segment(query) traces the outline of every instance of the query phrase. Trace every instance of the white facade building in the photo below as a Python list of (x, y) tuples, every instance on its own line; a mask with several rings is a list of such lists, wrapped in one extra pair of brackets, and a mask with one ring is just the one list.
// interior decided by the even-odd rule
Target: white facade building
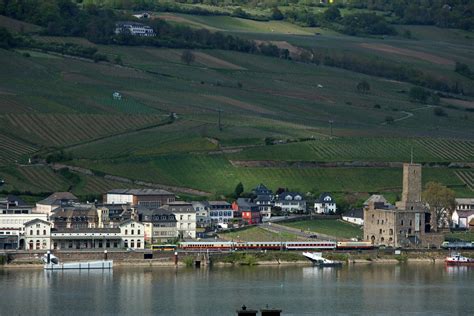
[(289, 192), (282, 192), (282, 193), (276, 196), (275, 203), (275, 207), (280, 207), (283, 212), (287, 212), (291, 213), (299, 211), (306, 211), (306, 201), (303, 196), (299, 193)]
[(162, 208), (169, 210), (173, 214), (174, 214), (177, 221), (176, 226), (180, 238), (189, 239), (189, 238), (194, 239), (196, 238), (196, 213), (194, 209), (193, 204), (185, 202), (175, 201), (177, 202), (171, 202)]
[(145, 245), (145, 239), (144, 241), (145, 233), (145, 228), (144, 224), (131, 220), (127, 220), (129, 221), (125, 221), (119, 225), (122, 240), (122, 244), (124, 248), (139, 249), (144, 249)]
[(472, 220), (474, 220), (474, 209), (472, 210), (455, 210), (452, 215), (452, 222), (453, 228), (465, 229), (469, 229), (471, 225), (469, 225)]
[(40, 219), (35, 219), (24, 224), (25, 230), (25, 250), (47, 250), (51, 248), (51, 223)]
[(335, 214), (336, 212), (336, 204), (332, 197), (329, 193), (324, 193), (320, 195), (318, 200), (314, 202), (314, 209), (315, 213), (320, 214)]
[(133, 36), (138, 36), (151, 37), (155, 36), (155, 33), (153, 29), (149, 26), (141, 23), (131, 22), (117, 22), (116, 25), (115, 34), (128, 33)]
[(25, 214), (0, 214), (0, 235), (13, 235), (17, 236), (18, 240), (18, 249), (25, 249), (25, 242), (24, 238), (25, 232), (25, 223), (29, 222), (33, 220), (38, 219), (43, 221), (47, 221), (47, 214), (42, 214), (29, 213)]

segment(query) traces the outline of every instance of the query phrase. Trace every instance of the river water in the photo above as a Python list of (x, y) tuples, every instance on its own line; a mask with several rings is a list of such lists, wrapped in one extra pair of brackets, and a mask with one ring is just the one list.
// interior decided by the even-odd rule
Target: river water
[(409, 264), (403, 265), (376, 264), (370, 265), (347, 266), (342, 268), (284, 267), (255, 266), (251, 267), (217, 267), (209, 269), (177, 268), (116, 267), (111, 272), (91, 271), (46, 272), (41, 270), (23, 269), (0, 269), (0, 315), (97, 315), (236, 315), (235, 310), (244, 304), (250, 308), (259, 309), (266, 306), (283, 309), (282, 315), (316, 315), (339, 314), (365, 315), (369, 314), (398, 315), (406, 314), (419, 315), (474, 315), (474, 268), (460, 267), (447, 268), (438, 264)]

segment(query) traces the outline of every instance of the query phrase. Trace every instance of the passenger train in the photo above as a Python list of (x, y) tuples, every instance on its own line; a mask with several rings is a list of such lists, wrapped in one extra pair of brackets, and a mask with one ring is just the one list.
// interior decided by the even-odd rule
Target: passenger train
[(343, 241), (344, 242), (324, 241), (302, 241), (280, 242), (241, 242), (219, 241), (211, 241), (207, 242), (203, 241), (198, 241), (196, 242), (183, 242), (179, 243), (179, 249), (186, 250), (200, 250), (223, 251), (246, 250), (332, 250), (341, 249), (345, 250), (356, 249), (373, 249), (374, 247), (371, 242)]

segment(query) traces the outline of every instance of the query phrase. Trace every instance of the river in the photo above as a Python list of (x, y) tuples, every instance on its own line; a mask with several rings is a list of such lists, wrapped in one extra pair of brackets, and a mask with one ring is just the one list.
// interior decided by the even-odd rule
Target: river
[(282, 315), (316, 315), (339, 314), (365, 315), (369, 314), (456, 315), (474, 315), (474, 268), (462, 267), (447, 268), (438, 264), (410, 264), (400, 265), (382, 264), (347, 266), (340, 268), (321, 268), (290, 266), (218, 267), (209, 269), (177, 268), (116, 267), (111, 271), (84, 271), (48, 272), (30, 269), (0, 269), (0, 315), (7, 315), (118, 315), (236, 315), (235, 310), (244, 304), (250, 308), (259, 309), (266, 306), (283, 309)]

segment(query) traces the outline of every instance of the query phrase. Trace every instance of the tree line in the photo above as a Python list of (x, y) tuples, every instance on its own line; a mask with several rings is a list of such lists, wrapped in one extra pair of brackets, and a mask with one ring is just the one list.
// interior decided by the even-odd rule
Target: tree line
[[(134, 45), (146, 45), (158, 47), (181, 48), (208, 48), (228, 50), (257, 54), (282, 58), (289, 58), (289, 53), (287, 49), (279, 49), (276, 45), (263, 43), (258, 45), (253, 41), (230, 35), (226, 35), (220, 32), (211, 32), (205, 29), (196, 30), (186, 26), (174, 25), (160, 19), (155, 19), (145, 22), (156, 31), (157, 36), (147, 38), (132, 36), (128, 34), (114, 34), (116, 21), (125, 20), (134, 20), (132, 16), (105, 8), (100, 8), (93, 4), (83, 5), (82, 9), (74, 2), (70, 0), (52, 0), (39, 2), (35, 0), (0, 0), (0, 14), (24, 21), (36, 24), (44, 27), (42, 34), (56, 36), (79, 36), (84, 37), (94, 43), (107, 44)], [(48, 50), (66, 49), (69, 47), (52, 47)], [(30, 40), (30, 44), (38, 46), (37, 42)]]
[[(385, 16), (390, 19), (390, 23), (399, 24), (426, 25), (433, 25), (445, 28), (458, 28), (468, 30), (474, 29), (474, 2), (470, 0), (373, 0), (335, 0), (331, 5), (311, 0), (182, 0), (168, 1), (146, 0), (82, 0), (86, 4), (94, 4), (117, 9), (163, 11), (184, 13), (200, 15), (232, 15), (250, 19), (281, 19), (281, 15), (272, 10), (279, 7), (290, 7), (290, 10), (283, 10), (283, 15), (285, 19), (309, 26), (316, 26), (324, 22), (320, 14), (314, 14), (312, 7), (333, 7), (350, 9), (362, 9), (383, 12), (381, 17), (385, 22)], [(239, 5), (241, 7), (230, 12), (224, 10), (212, 10), (194, 6), (192, 4), (202, 4), (224, 8), (234, 8)], [(246, 12), (245, 7), (262, 11), (271, 11), (270, 14), (257, 15)]]

